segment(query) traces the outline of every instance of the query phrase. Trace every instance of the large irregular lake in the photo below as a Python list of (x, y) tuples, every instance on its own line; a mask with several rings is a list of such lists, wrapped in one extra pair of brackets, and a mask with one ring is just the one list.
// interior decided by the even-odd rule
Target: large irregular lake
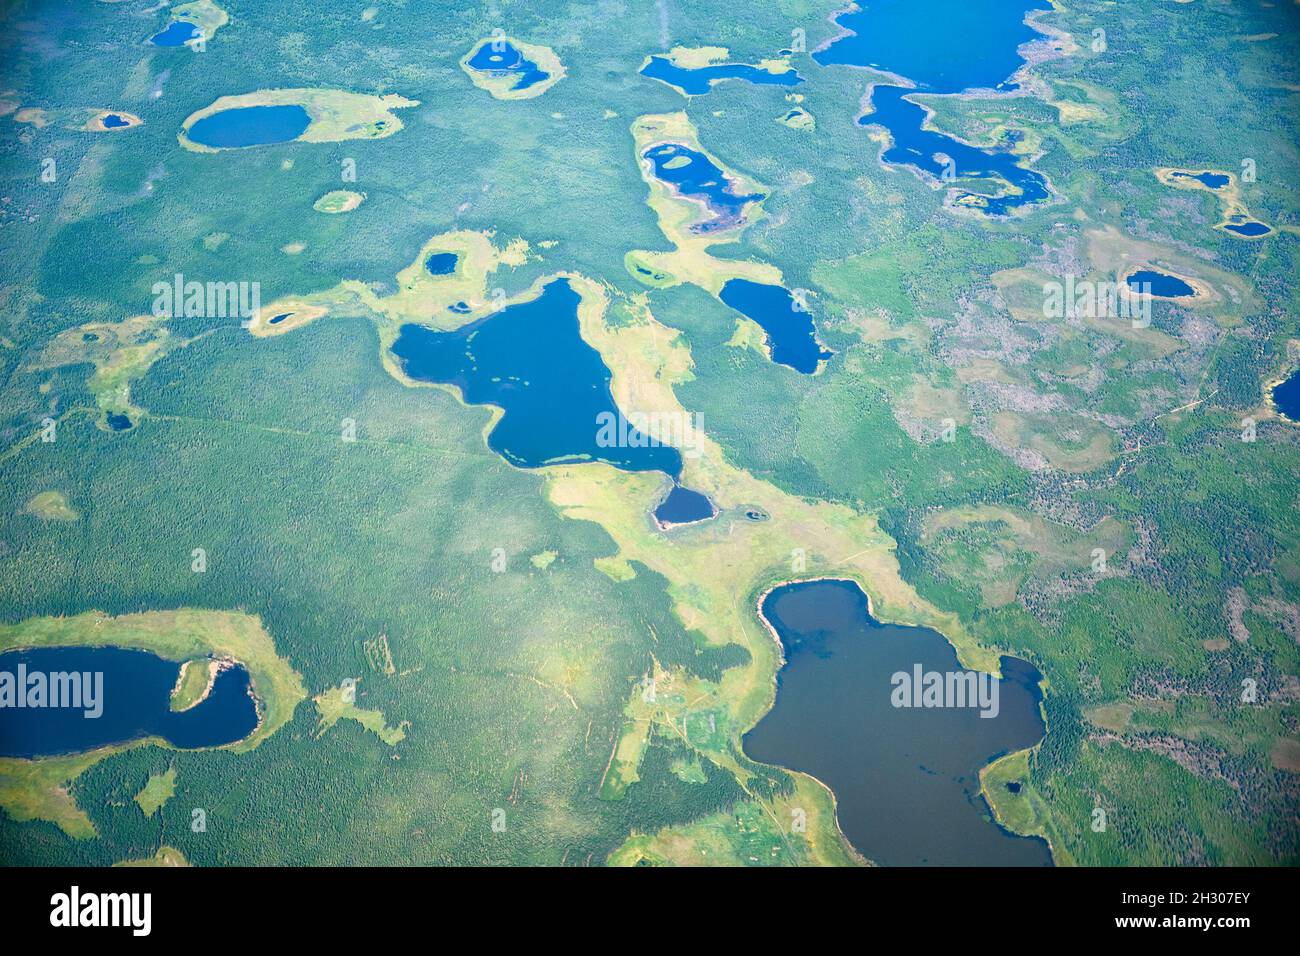
[[(498, 406), (504, 412), (488, 436), (488, 446), (518, 467), (533, 468), (550, 464), (601, 461), (627, 471), (660, 471), (672, 479), (672, 488), (654, 513), (662, 525), (690, 523), (712, 517), (716, 512), (706, 496), (679, 485), (683, 464), (681, 452), (669, 444), (657, 444), (629, 423), (613, 401), (610, 372), (599, 353), (582, 338), (578, 314), (581, 298), (566, 278), (550, 281), (535, 299), (510, 306), (448, 333), (413, 324), (403, 325), (391, 350), (411, 379), (456, 386), (467, 403)], [(600, 422), (617, 422), (615, 427), (602, 429)], [(603, 440), (613, 434), (617, 442)]]
[(455, 385), (469, 404), (500, 406), (504, 412), (487, 439), (490, 447), (516, 466), (531, 468), (550, 464), (600, 460), (629, 471), (658, 470), (676, 478), (682, 467), (680, 452), (666, 444), (633, 447), (634, 435), (625, 447), (603, 447), (597, 444), (599, 415), (619, 415), (610, 390), (611, 374), (598, 352), (582, 339), (578, 316), (580, 297), (566, 278), (549, 282), (535, 299), (507, 307), (452, 332), (442, 332), (411, 324), (403, 325), (392, 350), (411, 379)]
[(0, 694), (23, 674), (30, 688), (33, 674), (102, 674), (101, 714), (97, 717), (86, 717), (91, 701), (84, 696), (79, 707), (16, 707), (0, 695), (0, 756), (25, 758), (82, 752), (102, 746), (157, 736), (182, 749), (220, 746), (243, 739), (253, 732), (258, 722), (257, 704), (250, 692), (249, 672), (240, 665), (224, 669), (217, 677), (206, 700), (183, 712), (172, 712), (169, 702), (180, 672), (180, 664), (145, 651), (118, 648), (54, 647), (0, 653)]
[[(945, 134), (924, 128), (926, 109), (904, 98), (915, 91), (946, 94), (986, 88), (1008, 91), (1018, 88), (1012, 77), (1024, 62), (1017, 51), (1021, 44), (1043, 37), (1024, 22), (1026, 13), (1047, 3), (1030, 0), (862, 0), (857, 8), (837, 15), (836, 22), (848, 32), (814, 54), (816, 62), (874, 68), (902, 76), (916, 85), (916, 90), (886, 83), (874, 87), (869, 108), (859, 121), (863, 125), (883, 125), (894, 142), (881, 158), (885, 163), (910, 165), (938, 178), (948, 171), (961, 178), (1001, 177), (1013, 187), (1008, 195), (989, 199), (983, 208), (988, 215), (1005, 215), (1019, 207), (1042, 201), (1050, 195), (1046, 178), (1019, 165), (1014, 154), (982, 150)], [(970, 201), (974, 196), (968, 193), (958, 195), (958, 201)], [(952, 169), (935, 154), (951, 158)]]
[(847, 32), (813, 55), (821, 65), (837, 64), (870, 67), (903, 76), (929, 92), (954, 93), (975, 88), (1015, 89), (1009, 79), (1024, 63), (1017, 51), (1020, 45), (1043, 36), (1024, 22), (1026, 14), (1033, 9), (1051, 7), (1047, 0), (859, 0), (854, 9), (836, 15), (836, 23)]
[(780, 586), (765, 597), (761, 611), (782, 639), (786, 661), (779, 674), (775, 706), (744, 739), (744, 750), (752, 759), (809, 773), (830, 787), (837, 799), (839, 825), (850, 842), (868, 858), (883, 865), (1051, 865), (1045, 841), (1012, 835), (995, 822), (980, 791), (979, 772), (992, 758), (1036, 744), (1044, 735), (1038, 672), (1025, 661), (1003, 657), (996, 717), (985, 718), (976, 707), (895, 707), (893, 674), (917, 672), (964, 673), (949, 642), (932, 629), (881, 624), (869, 616), (867, 597), (855, 583), (833, 579)]
[(295, 140), (310, 126), (310, 116), (302, 104), (238, 107), (211, 114), (200, 119), (191, 125), (186, 134), (191, 141), (215, 149), (236, 148), (284, 143)]

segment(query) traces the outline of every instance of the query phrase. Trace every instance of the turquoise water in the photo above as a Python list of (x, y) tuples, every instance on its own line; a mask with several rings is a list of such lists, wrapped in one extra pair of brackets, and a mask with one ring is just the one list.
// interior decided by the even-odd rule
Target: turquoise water
[(494, 75), (514, 75), (516, 79), (513, 86), (515, 90), (525, 89), (537, 83), (545, 81), (550, 75), (524, 56), (513, 44), (504, 40), (485, 42), (468, 61), (468, 65), (477, 71)]
[(150, 42), (157, 46), (168, 47), (179, 47), (198, 36), (199, 31), (194, 24), (183, 21), (174, 21), (163, 30), (151, 38)]
[(839, 38), (813, 56), (822, 65), (838, 64), (873, 67), (906, 77), (929, 92), (952, 93), (974, 88), (1016, 89), (1010, 78), (1024, 63), (1016, 49), (1022, 44), (1043, 36), (1023, 23), (1027, 11), (1049, 7), (1047, 0), (859, 0), (859, 9), (837, 15), (836, 23), (855, 33)]
[(975, 707), (898, 707), (894, 698), (895, 673), (965, 674), (950, 644), (932, 629), (882, 624), (870, 616), (866, 596), (855, 583), (844, 581), (817, 581), (781, 586), (763, 599), (762, 612), (780, 636), (785, 658), (773, 708), (744, 739), (744, 750), (752, 759), (812, 774), (831, 788), (836, 797), (838, 822), (848, 840), (870, 860), (887, 865), (1050, 866), (1050, 853), (1043, 840), (1014, 836), (995, 823), (980, 790), (979, 770), (994, 758), (1040, 742), (1046, 730), (1039, 708), (1041, 675), (1024, 660), (1002, 657), (996, 716), (984, 718)]
[(731, 228), (743, 222), (745, 205), (765, 197), (760, 193), (742, 194), (736, 190), (735, 183), (727, 179), (721, 169), (704, 154), (679, 143), (666, 142), (650, 146), (641, 155), (651, 162), (654, 176), (672, 187), (679, 195), (703, 202), (710, 214), (710, 218), (691, 227), (691, 231), (702, 234)]
[(307, 129), (311, 121), (307, 110), (299, 104), (241, 107), (217, 112), (195, 122), (188, 131), (188, 139), (205, 146), (222, 149), (283, 143), (295, 140)]
[(750, 318), (762, 327), (767, 337), (773, 361), (806, 374), (815, 372), (820, 362), (830, 357), (831, 353), (824, 350), (817, 343), (814, 324), (810, 312), (798, 309), (791, 293), (782, 287), (758, 283), (743, 279), (732, 279), (725, 284), (719, 297), (727, 305)]
[(795, 70), (777, 73), (746, 64), (719, 64), (690, 69), (679, 66), (664, 56), (654, 55), (640, 71), (641, 75), (667, 83), (687, 95), (702, 95), (710, 92), (714, 83), (732, 79), (739, 79), (760, 85), (794, 86), (804, 81)]
[(241, 665), (221, 671), (205, 701), (179, 714), (170, 710), (170, 696), (179, 676), (179, 664), (148, 652), (118, 648), (57, 647), (0, 653), (0, 670), (16, 682), (22, 675), (30, 687), (33, 673), (43, 674), (48, 683), (50, 673), (82, 674), (81, 683), (89, 689), (94, 680), (83, 675), (100, 675), (102, 714), (90, 718), (85, 696), (78, 707), (30, 707), (0, 706), (0, 756), (24, 758), (81, 752), (102, 746), (158, 735), (179, 748), (215, 747), (246, 738), (257, 727), (257, 706), (250, 692), (250, 676)]
[(468, 403), (500, 406), (505, 411), (488, 436), (489, 447), (517, 466), (529, 468), (548, 464), (600, 460), (629, 471), (659, 470), (676, 479), (683, 462), (677, 449), (666, 445), (639, 444), (647, 437), (630, 428), (625, 447), (599, 444), (601, 415), (622, 418), (610, 391), (611, 374), (597, 351), (582, 339), (577, 313), (580, 297), (567, 280), (559, 278), (546, 285), (537, 299), (508, 307), (449, 333), (410, 324), (402, 326), (392, 351), (412, 379), (456, 385)]
[(1195, 289), (1180, 278), (1152, 270), (1138, 270), (1128, 276), (1126, 282), (1131, 289), (1160, 297), (1169, 298), (1195, 295)]

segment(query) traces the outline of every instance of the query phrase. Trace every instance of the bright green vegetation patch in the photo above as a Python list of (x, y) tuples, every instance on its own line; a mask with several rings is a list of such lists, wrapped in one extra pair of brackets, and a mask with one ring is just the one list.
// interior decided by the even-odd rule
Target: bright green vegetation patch
[(70, 506), (65, 495), (61, 492), (56, 490), (49, 490), (34, 495), (24, 506), (24, 512), (43, 520), (68, 522), (77, 520), (80, 516), (78, 512)]
[(337, 214), (349, 212), (359, 207), (365, 198), (365, 194), (349, 190), (333, 190), (318, 198), (312, 207), (317, 211), (328, 214)]
[(530, 557), (530, 561), (537, 569), (544, 570), (549, 567), (558, 558), (558, 553), (552, 550), (545, 550), (535, 554)]
[(217, 662), (208, 658), (195, 658), (182, 663), (179, 677), (170, 699), (170, 709), (174, 711), (184, 711), (200, 703), (207, 695), (215, 678), (218, 666)]
[(229, 22), (229, 17), (226, 11), (211, 0), (194, 0), (194, 2), (177, 5), (168, 11), (172, 20), (187, 22), (196, 26), (205, 43), (213, 39), (217, 32)]
[(688, 825), (652, 834), (633, 834), (607, 861), (612, 866), (783, 866), (821, 865), (844, 866), (860, 865), (866, 862), (840, 839), (834, 817), (834, 801), (828, 790), (805, 775), (794, 775), (794, 786), (770, 799), (741, 801), (725, 812), (709, 815)]
[(174, 847), (162, 845), (153, 857), (121, 861), (112, 865), (121, 867), (185, 867), (190, 866), (183, 853)]
[(77, 804), (70, 790), (73, 781), (98, 762), (122, 751), (124, 747), (110, 747), (82, 754), (44, 758), (39, 760), (0, 758), (0, 807), (16, 822), (42, 820), (52, 822), (71, 838), (80, 840), (95, 837), (96, 829), (87, 815)]
[(337, 687), (313, 698), (320, 717), (316, 733), (318, 737), (330, 729), (341, 718), (355, 721), (376, 735), (389, 746), (395, 746), (405, 738), (409, 722), (403, 721), (395, 726), (388, 726), (383, 711), (362, 709), (355, 704), (356, 685), (349, 688)]
[(90, 322), (67, 330), (48, 342), (28, 368), (32, 371), (45, 372), (90, 363), (94, 370), (86, 385), (102, 412), (128, 415), (134, 421), (144, 412), (131, 402), (130, 384), (145, 373), (157, 360), (185, 341), (173, 335), (164, 321), (148, 314), (113, 322)]
[(175, 768), (171, 768), (160, 774), (151, 774), (144, 787), (134, 798), (146, 817), (151, 817), (174, 795), (177, 772)]
[(310, 116), (310, 123), (296, 141), (318, 143), (363, 139), (377, 139), (390, 136), (404, 128), (402, 122), (393, 111), (418, 106), (419, 102), (394, 94), (380, 96), (332, 89), (302, 88), (260, 90), (246, 94), (222, 96), (208, 106), (191, 114), (183, 123), (178, 138), (183, 147), (196, 152), (213, 153), (222, 150), (191, 141), (186, 133), (195, 123), (208, 116), (229, 110), (258, 106), (302, 106)]

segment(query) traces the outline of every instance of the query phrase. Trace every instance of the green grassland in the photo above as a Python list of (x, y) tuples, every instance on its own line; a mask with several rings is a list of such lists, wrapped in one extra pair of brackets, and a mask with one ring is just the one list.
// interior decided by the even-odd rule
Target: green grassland
[[(1046, 675), (1047, 738), (984, 769), (984, 792), (1005, 827), (1046, 837), (1059, 864), (1295, 863), (1299, 858), (1294, 680), (1300, 660), (1287, 609), (1300, 606), (1299, 429), (1277, 421), (1260, 388), (1293, 364), (1299, 306), (1294, 232), (1246, 243), (1222, 232), (1218, 196), (1162, 185), (1155, 168), (1232, 170), (1252, 216), (1294, 227), (1300, 160), (1283, 121), (1297, 42), (1281, 8), (1062, 1), (1045, 21), (1074, 37), (1074, 54), (1037, 65), (1031, 95), (980, 100), (928, 97), (936, 126), (980, 144), (1003, 144), (1048, 176), (1062, 200), (1006, 224), (944, 212), (941, 195), (907, 169), (884, 168), (857, 117), (867, 73), (792, 57), (813, 129), (771, 122), (791, 109), (786, 89), (732, 82), (691, 100), (634, 72), (660, 41), (654, 5), (506, 8), (504, 25), (465, 9), (429, 28), (427, 10), (385, 6), (375, 15), (287, 0), (269, 25), (262, 3), (240, 5), (202, 53), (144, 48), (141, 21), (106, 3), (51, 27), (50, 42), (96, 44), (94, 61), (13, 50), (14, 105), (64, 118), (111, 105), (145, 120), (118, 137), (0, 118), (0, 490), (0, 614), (6, 633), (147, 614), (247, 616), (300, 683), (261, 746), (180, 753), (151, 743), (43, 761), (0, 761), (0, 859), (12, 863), (383, 864), (861, 863), (838, 835), (831, 796), (811, 778), (751, 763), (737, 741), (771, 703), (778, 653), (753, 612), (759, 593), (789, 575), (789, 549), (807, 547), (809, 572), (859, 579), (883, 618), (932, 623), (977, 665), (1004, 651), (1028, 658)], [(619, 403), (701, 412), (711, 446), (686, 479), (731, 504), (761, 504), (775, 519), (728, 533), (728, 521), (662, 536), (645, 520), (658, 480), (592, 465), (528, 472), (510, 468), (482, 442), (492, 414), (443, 389), (405, 387), (383, 362), (398, 323), (459, 324), (446, 304), (523, 295), (554, 273), (590, 277), (582, 331), (610, 365)], [(637, 164), (638, 122), (671, 116), (722, 166), (769, 192), (754, 223), (730, 241), (683, 251), (681, 225)], [(315, 141), (213, 154), (177, 148), (177, 135), (194, 112), (249, 90), (331, 90), (407, 101), (381, 131), (334, 105)], [(1041, 281), (1069, 271), (1102, 279), (1140, 261), (1162, 263), (1213, 291), (1204, 309), (1157, 304), (1148, 329), (1044, 317)], [(834, 0), (748, 7), (705, 0), (673, 7), (673, 43), (726, 47), (735, 62), (762, 63), (805, 28), (810, 50), (833, 35)], [(728, 273), (810, 289), (819, 336), (836, 354), (815, 378), (775, 365), (713, 292)], [(188, 279), (261, 282), (262, 299), (303, 315), (249, 334), (227, 319), (146, 319), (152, 283), (182, 272)], [(474, 86), (459, 61), (497, 26), (558, 56), (568, 73), (540, 98), (501, 100)], [(467, 270), (441, 280), (420, 272), (424, 256), (442, 248), (468, 253)], [(213, 649), (151, 628), (152, 648), (182, 661)], [(133, 798), (172, 771), (175, 792), (147, 819)], [(343, 188), (367, 197), (345, 215), (316, 215), (313, 202)], [(361, 675), (359, 710), (337, 706), (341, 681)], [(36, 520), (49, 509), (56, 488), (78, 520)], [(101, 427), (106, 412), (129, 412), (137, 426), (120, 434)], [(56, 183), (37, 178), (44, 157), (58, 158)], [(1108, 551), (1108, 572), (1091, 573), (1092, 548)], [(1095, 27), (1106, 27), (1109, 52), (1089, 49)], [(45, 417), (58, 421), (58, 441), (38, 439)], [(1240, 441), (1244, 417), (1258, 420), (1257, 441)], [(1227, 597), (1240, 588), (1242, 640)], [(1246, 678), (1258, 682), (1259, 702), (1240, 701)], [(190, 571), (194, 547), (207, 552), (207, 572)]]
[(151, 774), (143, 789), (134, 798), (146, 817), (151, 817), (175, 794), (176, 770), (173, 768), (161, 774)]

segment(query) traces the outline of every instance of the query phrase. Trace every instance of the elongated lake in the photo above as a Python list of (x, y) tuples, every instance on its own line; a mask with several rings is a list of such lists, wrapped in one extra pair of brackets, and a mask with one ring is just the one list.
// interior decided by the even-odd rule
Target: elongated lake
[(298, 104), (238, 107), (210, 114), (192, 124), (186, 134), (191, 141), (215, 149), (237, 148), (284, 143), (296, 140), (310, 125), (311, 119), (306, 109)]
[(1050, 854), (1044, 840), (1014, 836), (995, 823), (980, 791), (979, 770), (997, 756), (1036, 744), (1044, 735), (1038, 672), (1024, 661), (1004, 656), (1001, 680), (988, 679), (989, 690), (996, 683), (996, 717), (980, 716), (992, 707), (950, 706), (897, 706), (897, 674), (966, 674), (948, 642), (932, 629), (881, 624), (870, 617), (866, 595), (851, 581), (825, 580), (781, 586), (765, 597), (761, 611), (781, 638), (786, 661), (779, 674), (775, 706), (744, 739), (745, 752), (753, 759), (810, 773), (831, 788), (837, 798), (839, 826), (852, 844), (868, 858), (883, 865), (1050, 865)]

